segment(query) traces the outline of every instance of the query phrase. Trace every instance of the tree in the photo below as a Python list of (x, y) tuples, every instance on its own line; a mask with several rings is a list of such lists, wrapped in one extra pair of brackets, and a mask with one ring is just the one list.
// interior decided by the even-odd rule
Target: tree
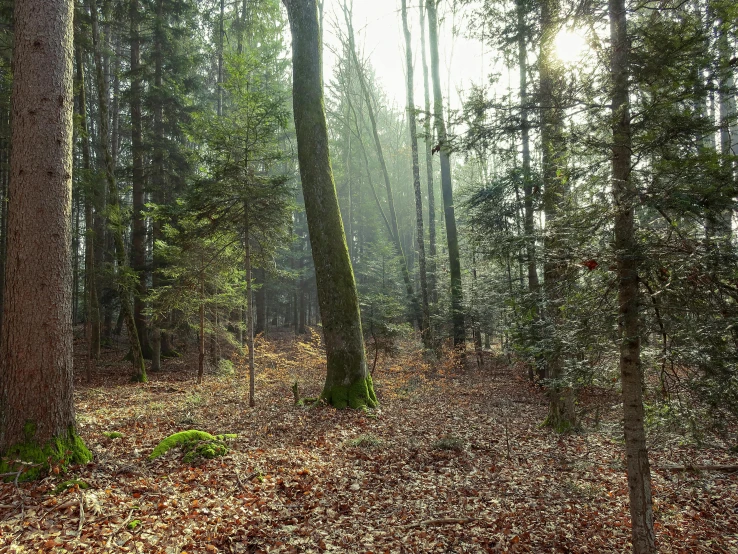
[(318, 297), (326, 347), (327, 367), (326, 381), (321, 396), (327, 403), (339, 408), (349, 407), (356, 408), (376, 406), (377, 402), (367, 367), (357, 292), (344, 232), (329, 158), (327, 129), (323, 99), (321, 42), (316, 0), (283, 0), (287, 9), (292, 34), (293, 72), (293, 107), (298, 148), (298, 157), (317, 283)]
[(91, 455), (75, 432), (71, 314), (70, 218), (72, 173), (72, 59), (73, 55), (72, 32), (73, 4), (67, 0), (17, 0), (15, 4), (15, 42), (13, 56), (14, 77), (12, 97), (12, 141), (9, 219), (8, 261), (3, 318), (2, 357), (0, 364), (0, 451), (9, 461), (0, 463), (0, 472), (14, 466), (15, 458), (46, 465), (48, 460), (80, 463), (89, 462)]
[(463, 350), (465, 346), (465, 330), (460, 258), (451, 176), (450, 155), (450, 149), (443, 112), (443, 99), (441, 90), (438, 39), (438, 27), (436, 5), (436, 0), (426, 0), (426, 6), (428, 17), (429, 39), (434, 99), (434, 119), (441, 163), (441, 184), (449, 259), (449, 265), (451, 281), (451, 312), (453, 327), (453, 341), (456, 348)]
[(406, 87), (407, 113), (411, 147), (412, 162), (416, 212), (416, 237), (418, 252), (418, 259), (423, 319), (422, 325), (423, 339), (427, 348), (432, 344), (430, 322), (429, 301), (425, 251), (422, 200), (418, 149), (417, 130), (414, 96), (414, 73), (412, 59), (412, 51), (411, 36), (408, 24), (407, 7), (407, 0), (402, 0), (402, 17), (405, 47), (407, 82)]
[(651, 480), (644, 424), (643, 389), (643, 372), (641, 364), (639, 312), (638, 303), (639, 280), (638, 276), (639, 262), (638, 246), (635, 241), (634, 204), (638, 196), (631, 177), (631, 156), (632, 144), (629, 103), (629, 86), (627, 16), (624, 0), (609, 0), (609, 11), (612, 54), (611, 63), (612, 97), (612, 187), (615, 206), (614, 230), (617, 267), (620, 341), (620, 368), (623, 402), (625, 443), (634, 554), (650, 554), (656, 552), (651, 491)]

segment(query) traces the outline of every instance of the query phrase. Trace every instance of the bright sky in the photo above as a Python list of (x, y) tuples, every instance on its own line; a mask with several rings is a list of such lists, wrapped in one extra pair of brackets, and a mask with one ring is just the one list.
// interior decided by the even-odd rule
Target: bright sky
[[(399, 110), (404, 110), (406, 104), (404, 39), (400, 9), (400, 0), (354, 0), (353, 11), (357, 45), (369, 57), (383, 88)], [(447, 14), (442, 24), (439, 48), (440, 52), (442, 84), (444, 97), (448, 96), (450, 81), (451, 104), (455, 109), (460, 107), (459, 91), (467, 90), (472, 82), (479, 83), (486, 79), (487, 68), (483, 67), (491, 60), (483, 60), (481, 43), (465, 38), (461, 31), (456, 38), (452, 37), (452, 14)], [(334, 28), (336, 22), (345, 27), (340, 7), (343, 0), (325, 0), (324, 17), (324, 76), (327, 81), (331, 78), (336, 59), (330, 48), (338, 49), (338, 40)], [(420, 107), (423, 103), (422, 62), (420, 52), (419, 0), (408, 0), (409, 23), (413, 42), (413, 54), (415, 66), (415, 103)], [(463, 29), (463, 23), (459, 15), (455, 23)]]

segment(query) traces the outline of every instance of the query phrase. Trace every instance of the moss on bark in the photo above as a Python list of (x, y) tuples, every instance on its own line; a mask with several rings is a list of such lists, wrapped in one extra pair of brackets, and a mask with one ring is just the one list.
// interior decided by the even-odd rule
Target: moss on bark
[[(88, 462), (92, 459), (92, 455), (82, 440), (71, 427), (65, 435), (56, 437), (42, 445), (34, 441), (36, 427), (33, 422), (27, 422), (24, 428), (26, 437), (24, 443), (19, 443), (7, 449), (0, 459), (0, 474), (22, 472), (18, 481), (28, 481), (37, 479), (45, 475), (51, 466), (57, 466), (63, 471), (71, 464), (83, 464)], [(11, 475), (8, 479), (15, 479)]]
[(378, 405), (377, 399), (374, 391), (371, 377), (369, 374), (366, 378), (360, 379), (348, 385), (340, 384), (325, 387), (320, 397), (327, 403), (336, 408), (341, 409), (349, 407), (354, 409), (373, 408)]

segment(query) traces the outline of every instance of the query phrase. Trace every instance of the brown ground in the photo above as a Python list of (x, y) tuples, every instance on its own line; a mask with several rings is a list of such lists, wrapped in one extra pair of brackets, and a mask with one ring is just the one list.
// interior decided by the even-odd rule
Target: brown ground
[[(298, 342), (285, 339), (262, 344), (257, 353), (257, 408), (249, 409), (243, 367), (237, 362), (237, 376), (207, 374), (204, 385), (195, 385), (195, 355), (167, 361), (164, 370), (145, 385), (129, 383), (122, 350), (108, 350), (96, 369), (92, 385), (77, 379), (76, 399), (80, 434), (94, 453), (94, 463), (30, 484), (0, 484), (0, 552), (87, 552), (191, 553), (301, 552), (422, 553), (509, 552), (620, 553), (629, 551), (629, 519), (617, 396), (611, 390), (589, 389), (580, 407), (587, 413), (584, 433), (560, 436), (538, 426), (547, 412), (542, 391), (525, 380), (523, 371), (487, 354), (484, 367), (455, 368), (449, 363), (426, 364), (418, 351), (407, 350), (395, 359), (380, 361), (373, 380), (382, 407), (370, 413), (293, 406), (291, 384), (299, 378), (301, 395), (314, 396), (320, 392), (324, 369), (318, 336)], [(677, 464), (738, 464), (738, 459), (719, 444), (700, 449), (679, 445), (678, 437), (654, 434), (651, 453), (658, 538), (661, 553), (738, 553), (738, 474), (713, 471), (680, 473), (666, 467)], [(161, 439), (184, 428), (238, 434), (226, 456), (194, 465), (184, 464), (178, 449), (152, 462), (146, 457)], [(90, 487), (51, 494), (56, 485), (70, 478), (83, 479)], [(124, 438), (108, 439), (103, 432), (120, 431)]]

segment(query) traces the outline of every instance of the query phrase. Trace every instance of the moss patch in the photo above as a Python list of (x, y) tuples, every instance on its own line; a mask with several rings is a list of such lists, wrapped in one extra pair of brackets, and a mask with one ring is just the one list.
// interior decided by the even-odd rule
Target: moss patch
[(125, 435), (119, 432), (105, 432), (103, 433), (107, 438), (112, 439), (121, 438)]
[(353, 409), (373, 408), (378, 405), (377, 399), (374, 392), (372, 380), (369, 374), (365, 379), (361, 379), (348, 386), (344, 385), (336, 385), (328, 389), (323, 390), (321, 397), (326, 403), (338, 409), (343, 409), (349, 407)]
[(176, 433), (162, 440), (152, 452), (149, 457), (151, 461), (161, 456), (174, 447), (181, 447), (186, 453), (184, 459), (185, 462), (191, 462), (198, 458), (204, 458), (208, 459), (224, 455), (229, 451), (224, 440), (237, 438), (236, 434), (223, 434), (214, 436), (209, 433), (197, 430), (189, 430)]
[(90, 485), (86, 482), (82, 480), (76, 479), (71, 479), (58, 484), (54, 489), (53, 494), (57, 495), (63, 492), (76, 486), (80, 489), (88, 489)]
[(142, 524), (141, 520), (135, 519), (134, 519), (127, 524), (127, 528), (130, 530), (134, 530)]
[[(33, 440), (36, 430), (36, 425), (30, 421), (24, 426), (25, 442), (13, 446), (7, 449), (0, 460), (0, 473), (13, 473), (21, 471), (19, 481), (27, 481), (34, 480), (46, 474), (52, 465), (58, 467), (62, 472), (71, 464), (81, 464), (89, 462), (93, 457), (79, 436), (70, 428), (66, 435), (57, 437), (42, 445), (37, 444)], [(13, 476), (5, 478), (12, 481)]]

